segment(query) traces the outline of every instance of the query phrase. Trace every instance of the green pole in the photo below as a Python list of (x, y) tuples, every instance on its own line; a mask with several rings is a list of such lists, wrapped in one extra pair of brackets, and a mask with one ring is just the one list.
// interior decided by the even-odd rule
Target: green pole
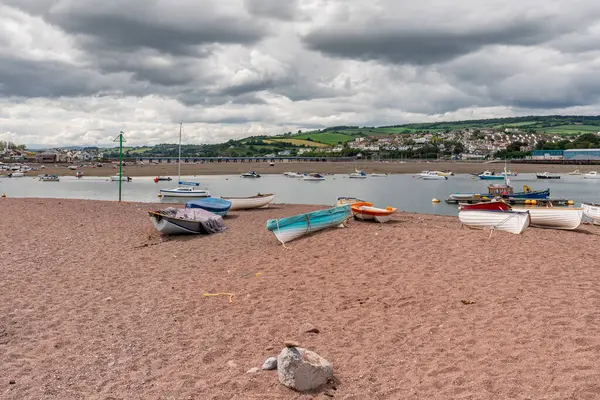
[(123, 142), (125, 142), (124, 136), (124, 132), (120, 130), (120, 134), (114, 141), (116, 142), (118, 139), (119, 143), (119, 194), (118, 201), (121, 202), (122, 196), (122, 172), (123, 156), (122, 152), (123, 146)]

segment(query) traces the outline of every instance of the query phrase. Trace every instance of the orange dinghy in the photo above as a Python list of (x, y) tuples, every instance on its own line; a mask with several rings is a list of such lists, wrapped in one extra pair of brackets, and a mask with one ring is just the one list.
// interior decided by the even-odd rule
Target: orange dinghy
[(397, 208), (389, 207), (389, 206), (384, 209), (375, 207), (374, 208), (372, 203), (364, 202), (358, 202), (351, 205), (351, 209), (356, 218), (367, 220), (375, 220), (378, 222), (383, 223), (389, 221), (397, 210)]

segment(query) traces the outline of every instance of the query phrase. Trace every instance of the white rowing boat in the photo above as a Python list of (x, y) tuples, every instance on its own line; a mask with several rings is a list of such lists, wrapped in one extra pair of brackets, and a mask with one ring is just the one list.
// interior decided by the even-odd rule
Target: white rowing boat
[(230, 210), (238, 210), (251, 209), (258, 208), (266, 206), (274, 200), (275, 194), (259, 194), (258, 195), (249, 197), (221, 197), (222, 199), (227, 200), (231, 202), (231, 206)]
[(530, 215), (528, 211), (513, 211), (491, 210), (464, 210), (460, 209), (458, 215), (459, 219), (462, 224), (472, 229), (488, 229), (504, 231), (515, 234), (520, 234), (525, 231), (530, 224)]

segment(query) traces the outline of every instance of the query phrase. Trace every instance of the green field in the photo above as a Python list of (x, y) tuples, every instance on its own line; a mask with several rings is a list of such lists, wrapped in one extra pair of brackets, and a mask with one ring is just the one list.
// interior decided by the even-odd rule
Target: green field
[(594, 125), (559, 125), (557, 126), (548, 127), (540, 128), (536, 128), (536, 132), (554, 134), (564, 134), (569, 135), (581, 133), (589, 133), (600, 132), (600, 126)]
[[(326, 145), (333, 146), (344, 143), (350, 141), (355, 137), (344, 134), (335, 132), (324, 132), (322, 133), (310, 133), (298, 135), (294, 135), (294, 139), (300, 139), (305, 141), (310, 138), (314, 142), (321, 143)], [(312, 143), (309, 140), (308, 143)]]
[(314, 141), (309, 141), (304, 139), (294, 138), (287, 138), (283, 139), (275, 139), (263, 140), (267, 143), (279, 142), (288, 143), (298, 146), (304, 145), (310, 147), (328, 147), (328, 145), (326, 144)]

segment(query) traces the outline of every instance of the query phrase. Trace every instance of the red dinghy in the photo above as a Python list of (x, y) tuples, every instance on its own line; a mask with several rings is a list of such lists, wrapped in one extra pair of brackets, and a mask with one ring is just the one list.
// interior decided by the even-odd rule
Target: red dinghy
[(475, 210), (498, 211), (507, 211), (511, 210), (511, 206), (501, 201), (494, 201), (490, 202), (482, 202), (474, 204), (460, 204), (460, 210)]

